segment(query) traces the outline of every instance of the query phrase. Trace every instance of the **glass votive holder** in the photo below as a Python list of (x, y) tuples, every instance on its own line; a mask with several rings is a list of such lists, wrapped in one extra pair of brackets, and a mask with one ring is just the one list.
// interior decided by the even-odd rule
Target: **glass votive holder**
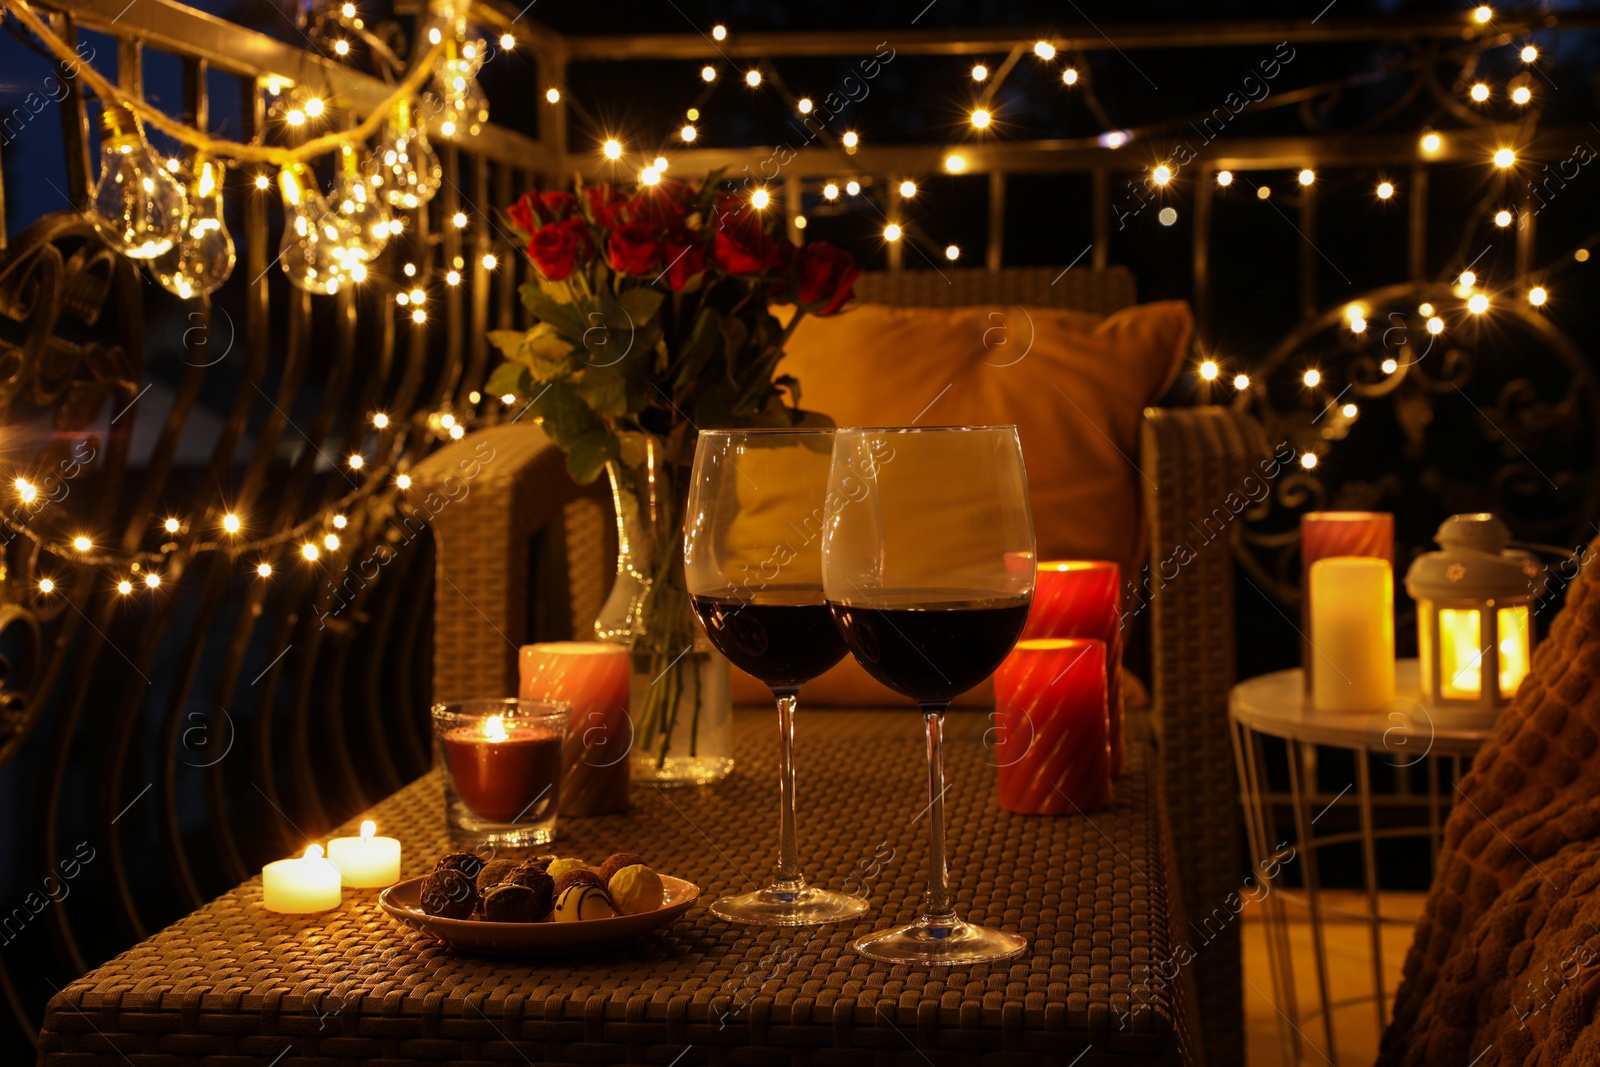
[(555, 838), (565, 735), (571, 707), (567, 703), (516, 699), (479, 699), (435, 705), (432, 710), (436, 750), (444, 781), (447, 823), (453, 843), (473, 850), (523, 848), (547, 844)]

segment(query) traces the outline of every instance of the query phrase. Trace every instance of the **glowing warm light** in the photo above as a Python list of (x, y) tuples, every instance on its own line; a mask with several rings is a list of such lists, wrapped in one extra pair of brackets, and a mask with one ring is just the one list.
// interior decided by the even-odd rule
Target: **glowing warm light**
[(1117, 149), (1121, 147), (1126, 143), (1128, 135), (1122, 131), (1111, 131), (1101, 135), (1099, 140), (1103, 145), (1112, 149)]
[(1341, 407), (1341, 414), (1348, 419), (1352, 419), (1356, 417), (1358, 413), (1358, 407), (1353, 403), (1347, 403)]
[(770, 196), (766, 189), (757, 188), (752, 194), (750, 200), (752, 207), (758, 210), (766, 208), (770, 202)]
[(314, 561), (318, 559), (320, 555), (320, 551), (315, 543), (307, 542), (302, 545), (301, 552), (304, 559), (308, 561)]
[(1063, 83), (1069, 86), (1076, 84), (1079, 77), (1078, 71), (1074, 68), (1069, 67), (1064, 70), (1062, 74)]
[(1398, 368), (1398, 364), (1396, 360), (1392, 358), (1387, 358), (1381, 363), (1381, 368), (1385, 374), (1394, 374)]
[(325, 103), (320, 97), (312, 97), (306, 101), (304, 108), (306, 115), (313, 118), (321, 116), (325, 109)]
[(822, 192), (825, 199), (830, 200), (836, 199), (839, 194), (839, 187), (835, 184), (831, 182), (825, 185)]
[(502, 395), (501, 398), (502, 403), (508, 406), (515, 402), (516, 398), (514, 394), (508, 393)]
[(944, 164), (945, 169), (951, 173), (962, 173), (966, 168), (967, 162), (964, 156), (954, 153), (946, 157)]
[(125, 579), (118, 582), (116, 588), (118, 593), (122, 595), (127, 595), (131, 593), (133, 589), (132, 583)]
[(917, 191), (917, 187), (914, 181), (906, 180), (900, 184), (899, 189), (900, 195), (905, 198), (910, 198), (915, 196)]
[(512, 34), (508, 32), (500, 37), (499, 42), (502, 49), (506, 51), (511, 51), (515, 49), (516, 43), (516, 37)]
[(159, 587), (161, 580), (159, 575), (153, 573), (147, 573), (144, 579), (144, 584), (149, 588), (153, 589)]
[(459, 440), (463, 438), (465, 433), (465, 428), (460, 424), (450, 427), (449, 434), (452, 440)]
[(48, 578), (44, 578), (39, 581), (38, 586), (40, 592), (47, 594), (53, 591), (54, 587), (54, 582)]
[(1470, 297), (1468, 301), (1468, 310), (1474, 314), (1481, 314), (1488, 310), (1489, 304), (1489, 299), (1485, 294), (1477, 293)]
[(427, 313), (423, 308), (418, 308), (412, 311), (412, 320), (416, 325), (424, 324), (427, 320)]
[(1575, 261), (1580, 263), (1587, 262), (1590, 257), (1590, 253), (1588, 249), (1584, 248), (1578, 248), (1573, 254)]
[(404, 292), (395, 294), (395, 300), (398, 306), (404, 307), (410, 305), (410, 297), (408, 293)]
[(1443, 320), (1436, 315), (1427, 319), (1426, 326), (1429, 333), (1435, 335), (1442, 333), (1444, 326)]
[(358, 261), (347, 264), (346, 271), (353, 282), (363, 282), (368, 276), (367, 266), (361, 262)]
[(324, 544), (329, 551), (336, 551), (340, 545), (340, 539), (335, 533), (328, 533), (324, 539)]
[(1521, 50), (1520, 55), (1521, 60), (1526, 63), (1532, 63), (1536, 61), (1539, 55), (1538, 50), (1534, 45), (1527, 45)]
[(686, 110), (686, 117), (690, 122), (698, 121), (700, 117), (699, 108), (691, 107)]
[(989, 126), (992, 118), (991, 113), (987, 110), (979, 108), (972, 111), (970, 118), (971, 124), (976, 128), (982, 129)]
[(1480, 82), (1473, 85), (1470, 90), (1470, 96), (1474, 101), (1481, 102), (1487, 101), (1490, 95), (1490, 91), (1487, 85)]
[(306, 114), (304, 110), (300, 108), (292, 108), (285, 114), (285, 121), (288, 125), (296, 127), (303, 125), (306, 120)]
[(1228, 170), (1220, 170), (1216, 176), (1216, 181), (1219, 186), (1224, 187), (1230, 186), (1234, 180), (1234, 176), (1232, 172)]
[(803, 114), (809, 114), (813, 109), (813, 101), (809, 98), (801, 98), (797, 103), (798, 110)]
[(846, 183), (845, 190), (848, 196), (853, 196), (859, 195), (861, 188), (858, 181), (852, 180)]
[(649, 186), (660, 184), (661, 176), (660, 171), (653, 166), (642, 169), (640, 173), (640, 183)]
[(412, 483), (411, 477), (407, 474), (401, 474), (396, 477), (396, 487), (403, 490), (409, 489)]
[(349, 456), (347, 461), (349, 466), (352, 470), (360, 470), (364, 465), (364, 456), (360, 453), (354, 453)]
[(336, 514), (331, 521), (333, 526), (337, 529), (343, 529), (347, 527), (348, 523), (348, 518), (342, 514)]
[(1432, 154), (1439, 152), (1442, 147), (1442, 139), (1439, 134), (1430, 132), (1421, 137), (1420, 146), (1425, 153)]
[(1236, 390), (1242, 391), (1249, 388), (1250, 384), (1250, 378), (1245, 374), (1242, 373), (1235, 376), (1233, 380), (1233, 384)]
[(270, 186), (270, 181), (266, 173), (256, 175), (254, 182), (255, 188), (259, 190), (267, 190)]
[(414, 288), (409, 293), (409, 298), (412, 304), (420, 305), (426, 303), (426, 292), (419, 288)]
[(80, 535), (74, 538), (72, 542), (74, 548), (80, 552), (88, 552), (93, 546), (91, 541), (88, 537)]
[(1435, 315), (1435, 308), (1433, 303), (1425, 302), (1419, 306), (1418, 310), (1420, 314), (1426, 317)]
[(1458, 277), (1458, 285), (1465, 287), (1471, 287), (1476, 283), (1477, 279), (1475, 273), (1470, 270), (1464, 270)]
[(693, 125), (687, 124), (680, 130), (680, 135), (683, 141), (688, 142), (693, 142), (697, 135), (697, 130)]
[(272, 573), (272, 567), (270, 563), (266, 562), (262, 562), (257, 565), (256, 570), (258, 576), (264, 578), (269, 577)]
[(1269, 198), (1271, 194), (1271, 190), (1269, 186), (1265, 185), (1257, 186), (1256, 193), (1257, 198), (1261, 200), (1265, 200)]
[(1500, 227), (1508, 227), (1513, 221), (1513, 214), (1508, 210), (1503, 209), (1496, 212), (1494, 219), (1495, 224)]
[(953, 262), (959, 259), (960, 253), (960, 247), (951, 243), (945, 250), (945, 255), (948, 260)]
[(468, 216), (463, 212), (458, 211), (453, 215), (452, 220), (453, 225), (458, 229), (465, 228), (468, 224)]
[(242, 526), (240, 518), (234, 513), (228, 513), (223, 516), (222, 525), (224, 531), (230, 534), (235, 534), (239, 532)]
[(901, 227), (894, 223), (889, 223), (884, 230), (884, 239), (891, 242), (899, 240), (902, 234)]
[(341, 6), (341, 13), (344, 18), (351, 18), (355, 16), (356, 10), (355, 4), (346, 2)]
[(1049, 60), (1054, 58), (1056, 54), (1056, 49), (1050, 42), (1040, 40), (1034, 45), (1034, 51), (1035, 55), (1044, 60)]
[(1207, 381), (1212, 381), (1216, 379), (1220, 372), (1218, 364), (1213, 360), (1208, 359), (1202, 362), (1199, 367), (1198, 372), (1201, 378)]
[(1156, 166), (1152, 172), (1152, 179), (1158, 186), (1165, 186), (1172, 180), (1172, 173), (1171, 168), (1163, 164)]
[(619, 141), (615, 139), (607, 139), (603, 144), (602, 149), (604, 156), (608, 159), (615, 160), (620, 158), (622, 153), (622, 147)]
[(23, 503), (31, 503), (38, 497), (37, 489), (27, 479), (19, 477), (14, 481), (14, 487)]
[(1349, 319), (1349, 327), (1353, 333), (1359, 334), (1365, 332), (1367, 325), (1366, 319), (1360, 316)]
[(1529, 290), (1528, 299), (1531, 305), (1537, 306), (1543, 306), (1549, 297), (1546, 289), (1540, 286), (1536, 286)]
[(982, 64), (972, 66), (971, 73), (973, 80), (981, 82), (985, 80), (989, 74), (988, 68)]
[(1512, 93), (1512, 98), (1513, 102), (1519, 105), (1527, 105), (1531, 100), (1531, 89), (1526, 86), (1517, 86)]
[(1493, 160), (1494, 164), (1502, 169), (1509, 168), (1515, 164), (1516, 157), (1514, 150), (1507, 148), (1501, 148), (1494, 153)]
[(347, 40), (340, 39), (335, 41), (334, 48), (336, 54), (342, 57), (349, 55), (350, 46)]
[(503, 742), (507, 740), (509, 735), (504, 726), (503, 715), (490, 715), (484, 720), (483, 731), (485, 739), (491, 742)]
[(1316, 454), (1307, 452), (1300, 457), (1300, 462), (1303, 468), (1308, 470), (1313, 469), (1317, 466), (1318, 460)]
[(1474, 18), (1479, 24), (1488, 23), (1493, 17), (1493, 10), (1487, 5), (1481, 5), (1474, 10)]
[(439, 419), (440, 425), (447, 429), (456, 425), (456, 418), (448, 412), (441, 415)]
[(491, 253), (487, 253), (481, 258), (481, 263), (484, 268), (488, 270), (494, 270), (498, 263), (497, 257)]
[(728, 32), (724, 25), (718, 24), (712, 28), (712, 37), (717, 41), (721, 41), (726, 39)]
[(176, 518), (169, 517), (163, 524), (164, 529), (169, 533), (176, 533), (180, 531), (181, 527), (180, 521)]
[(1303, 186), (1311, 186), (1315, 181), (1316, 176), (1313, 170), (1307, 168), (1300, 171), (1298, 175), (1299, 184)]
[(1306, 370), (1303, 376), (1303, 382), (1308, 387), (1316, 387), (1321, 381), (1320, 371), (1314, 368)]
[(659, 172), (664, 172), (668, 167), (668, 160), (663, 156), (658, 156), (652, 161), (651, 166)]
[(746, 73), (745, 78), (747, 85), (753, 88), (757, 87), (761, 84), (762, 76), (759, 70), (753, 69)]
[(853, 130), (847, 131), (842, 135), (841, 142), (846, 149), (853, 149), (859, 145), (859, 135)]
[(417, 271), (416, 264), (409, 262), (403, 266), (403, 272), (408, 278), (416, 275)]
[(459, 271), (452, 269), (446, 273), (445, 279), (448, 286), (455, 286), (459, 284), (461, 280), (461, 275)]
[(476, 405), (482, 400), (482, 394), (477, 390), (471, 390), (468, 397), (470, 403)]
[(1389, 199), (1394, 195), (1395, 189), (1394, 185), (1390, 182), (1384, 181), (1379, 184), (1376, 191), (1377, 195), (1380, 199)]
[(546, 92), (545, 97), (548, 103), (555, 104), (559, 102), (561, 98), (561, 94), (559, 88), (551, 87)]
[(1345, 309), (1345, 316), (1347, 320), (1352, 321), (1363, 318), (1366, 313), (1366, 307), (1358, 302), (1349, 304)]
[(802, 215), (798, 215), (794, 218), (793, 223), (796, 229), (805, 229), (808, 224), (806, 217)]

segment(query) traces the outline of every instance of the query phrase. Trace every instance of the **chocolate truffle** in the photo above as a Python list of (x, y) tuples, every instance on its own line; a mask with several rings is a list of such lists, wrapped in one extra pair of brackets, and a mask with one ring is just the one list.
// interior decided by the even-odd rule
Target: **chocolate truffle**
[(610, 856), (598, 869), (601, 876), (608, 883), (614, 874), (626, 867), (645, 864), (645, 860), (638, 855), (630, 852), (620, 852)]
[(557, 878), (569, 871), (590, 869), (583, 859), (565, 857), (553, 860), (546, 868), (553, 878)]
[(489, 861), (483, 865), (476, 878), (476, 884), (481, 893), (493, 887), (510, 880), (509, 876), (519, 865), (517, 861), (503, 858), (498, 858)]
[(471, 852), (454, 852), (440, 858), (436, 865), (435, 870), (440, 871), (448, 869), (455, 869), (462, 873), (469, 879), (476, 879), (485, 861)]
[(591, 884), (582, 883), (571, 886), (558, 895), (554, 910), (554, 919), (558, 922), (585, 921), (613, 917), (617, 914), (603, 889)]
[(607, 886), (609, 894), (618, 912), (625, 915), (639, 914), (657, 910), (663, 906), (664, 890), (661, 878), (648, 865), (634, 864), (619, 870), (611, 876)]
[(540, 870), (547, 870), (550, 865), (558, 858), (552, 854), (544, 854), (535, 856), (523, 861), (522, 865), (536, 868)]
[(535, 891), (516, 884), (504, 883), (492, 888), (482, 896), (482, 911), (484, 920), (496, 922), (537, 922), (551, 910), (548, 898), (541, 900)]
[(588, 869), (582, 869), (565, 872), (554, 879), (554, 893), (558, 897), (566, 890), (574, 886), (587, 885), (605, 891), (605, 884), (598, 874)]
[(504, 881), (520, 886), (534, 892), (543, 905), (539, 913), (541, 918), (548, 913), (553, 905), (554, 894), (554, 880), (543, 870), (528, 864), (522, 864)]
[(459, 919), (470, 918), (478, 902), (479, 894), (473, 882), (458, 869), (448, 868), (434, 871), (423, 880), (420, 895), (420, 903), (424, 912), (432, 916)]

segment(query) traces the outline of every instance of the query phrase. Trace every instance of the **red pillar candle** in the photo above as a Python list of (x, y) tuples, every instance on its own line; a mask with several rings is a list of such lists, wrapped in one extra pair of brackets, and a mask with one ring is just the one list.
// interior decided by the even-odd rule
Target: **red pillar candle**
[(1302, 664), (1306, 691), (1311, 692), (1314, 672), (1318, 670), (1317, 657), (1311, 652), (1310, 639), (1312, 614), (1310, 572), (1313, 563), (1329, 557), (1350, 556), (1379, 558), (1389, 562), (1392, 571), (1394, 560), (1394, 535), (1393, 514), (1363, 511), (1323, 511), (1305, 513), (1300, 521), (1301, 542)]
[(440, 738), (452, 783), (462, 802), (478, 817), (497, 823), (512, 823), (528, 815), (531, 807), (554, 786), (559, 788), (563, 739), (557, 730), (520, 722), (510, 716), (490, 715), (479, 724), (459, 725), (446, 730)]
[(1121, 776), (1124, 764), (1123, 720), (1124, 711), (1121, 672), (1122, 649), (1119, 564), (1107, 561), (1057, 561), (1038, 564), (1035, 595), (1022, 639), (1055, 638), (1081, 638), (1101, 641), (1105, 644), (1113, 776)]
[(1023, 814), (1057, 814), (1085, 812), (1106, 808), (1113, 802), (1106, 646), (1096, 639), (1021, 639), (994, 675), (998, 740), (995, 756), (999, 772), (999, 798), (1002, 809)]
[(627, 811), (629, 804), (629, 763), (627, 756), (633, 739), (629, 716), (630, 656), (625, 646), (593, 641), (542, 643), (521, 647), (519, 661), (521, 698), (569, 703), (572, 709), (565, 744), (560, 809), (563, 815), (585, 816)]

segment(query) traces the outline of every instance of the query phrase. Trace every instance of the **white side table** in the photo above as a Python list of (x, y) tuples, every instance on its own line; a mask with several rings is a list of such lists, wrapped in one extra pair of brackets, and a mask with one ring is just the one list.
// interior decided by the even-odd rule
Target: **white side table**
[[(1430, 871), (1442, 842), (1443, 822), (1461, 776), (1491, 729), (1441, 723), (1421, 705), (1418, 663), (1415, 659), (1397, 662), (1397, 699), (1367, 714), (1319, 712), (1309, 706), (1301, 669), (1266, 674), (1235, 686), (1230, 693), (1230, 716), (1245, 819), (1255, 869), (1253, 897), (1264, 905), (1268, 960), (1274, 986), (1286, 1065), (1358, 1063), (1346, 1033), (1347, 1059), (1340, 1060), (1338, 1013), (1371, 1002), (1380, 1035), (1387, 1021), (1395, 990), (1385, 986), (1383, 927), (1415, 925), (1415, 915), (1384, 914), (1379, 895), (1376, 853), (1379, 840), (1412, 839), (1428, 850)], [(1370, 945), (1372, 979), (1369, 991), (1338, 987), (1330, 977), (1329, 946), (1325, 922), (1364, 924)], [(1319, 856), (1334, 846), (1357, 846), (1366, 908), (1339, 906), (1320, 882)], [(1301, 1008), (1293, 970), (1288, 908), (1303, 908), (1308, 919), (1315, 959), (1315, 1002)], [(1338, 791), (1318, 787), (1318, 747), (1349, 752), (1353, 781)], [(1354, 809), (1356, 828), (1317, 824), (1332, 811), (1345, 816)], [(1303, 889), (1287, 890), (1281, 872), (1298, 865)], [(1375, 767), (1394, 787), (1373, 794)], [(1287, 790), (1269, 783), (1269, 770), (1277, 770), (1280, 783), (1286, 762)], [(1277, 846), (1290, 839), (1294, 857), (1286, 862)], [(1269, 759), (1269, 750), (1282, 747), (1283, 759)]]

